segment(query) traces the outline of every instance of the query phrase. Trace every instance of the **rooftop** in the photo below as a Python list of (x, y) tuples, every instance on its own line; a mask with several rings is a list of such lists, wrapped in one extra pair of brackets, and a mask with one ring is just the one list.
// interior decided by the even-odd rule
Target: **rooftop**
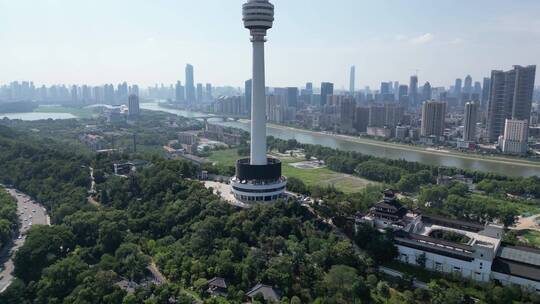
[(279, 301), (279, 297), (278, 293), (274, 290), (272, 286), (267, 285), (259, 283), (246, 293), (247, 296), (251, 298), (255, 297), (258, 293), (262, 294), (263, 298), (267, 300)]

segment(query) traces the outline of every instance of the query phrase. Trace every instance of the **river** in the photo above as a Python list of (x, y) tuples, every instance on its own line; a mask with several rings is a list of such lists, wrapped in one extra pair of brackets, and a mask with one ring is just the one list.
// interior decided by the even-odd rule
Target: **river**
[[(440, 166), (455, 167), (514, 176), (540, 176), (540, 162), (533, 162), (524, 160), (499, 157), (484, 157), (474, 154), (469, 154), (429, 150), (419, 147), (413, 147), (388, 143), (356, 137), (327, 134), (273, 125), (268, 125), (267, 134), (282, 139), (295, 139), (301, 143), (316, 144), (347, 151), (356, 151), (364, 154), (395, 159), (402, 159)], [(12, 119), (34, 120), (45, 119), (61, 119), (76, 118), (72, 114), (64, 113), (34, 113), (6, 114), (0, 114), (0, 119), (5, 116)], [(207, 116), (203, 113), (172, 109), (160, 106), (156, 101), (149, 103), (141, 103), (140, 108), (149, 110), (161, 111), (188, 117)], [(249, 131), (249, 121), (245, 120), (224, 122), (216, 118), (215, 123), (238, 128)]]
[[(540, 163), (530, 162), (521, 159), (483, 157), (471, 154), (427, 150), (417, 147), (412, 147), (347, 136), (343, 136), (290, 128), (281, 126), (269, 125), (267, 129), (267, 134), (281, 139), (295, 139), (299, 142), (307, 144), (316, 144), (347, 151), (356, 151), (364, 154), (395, 159), (400, 159), (440, 166), (455, 167), (514, 176), (540, 176)], [(188, 117), (196, 117), (206, 114), (195, 112), (172, 109), (160, 106), (156, 101), (151, 103), (142, 103), (140, 108), (155, 111), (161, 111)], [(212, 123), (240, 128), (249, 132), (249, 121), (244, 120), (224, 122), (217, 119)]]
[(51, 112), (53, 113), (30, 112), (25, 113), (0, 113), (0, 120), (6, 117), (13, 120), (17, 119), (29, 121), (33, 121), (47, 119), (51, 119), (55, 120), (60, 119), (67, 119), (78, 118), (74, 115), (69, 113), (57, 113)]

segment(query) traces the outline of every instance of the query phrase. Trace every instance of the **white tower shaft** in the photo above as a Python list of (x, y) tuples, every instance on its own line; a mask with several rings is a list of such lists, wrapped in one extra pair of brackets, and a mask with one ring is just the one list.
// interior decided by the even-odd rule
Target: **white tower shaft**
[(264, 37), (258, 36), (254, 36), (252, 40), (253, 50), (252, 100), (251, 125), (251, 144), (250, 161), (251, 165), (266, 165), (267, 161), (266, 152), (267, 148), (266, 139), (266, 104), (265, 81), (265, 62), (264, 45), (265, 41)]

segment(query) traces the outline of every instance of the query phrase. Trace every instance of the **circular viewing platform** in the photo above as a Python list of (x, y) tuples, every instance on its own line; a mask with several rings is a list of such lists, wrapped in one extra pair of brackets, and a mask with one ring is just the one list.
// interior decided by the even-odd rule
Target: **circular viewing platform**
[(267, 165), (251, 165), (249, 158), (237, 160), (236, 167), (236, 175), (230, 180), (233, 193), (237, 200), (248, 203), (263, 202), (271, 202), (283, 197), (286, 189), (287, 179), (281, 175), (281, 161), (273, 158), (267, 158)]

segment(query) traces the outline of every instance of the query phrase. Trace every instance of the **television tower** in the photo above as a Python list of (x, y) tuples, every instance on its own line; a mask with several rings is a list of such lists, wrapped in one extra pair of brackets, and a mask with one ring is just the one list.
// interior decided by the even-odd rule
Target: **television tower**
[(252, 78), (251, 132), (250, 153), (250, 159), (239, 159), (236, 164), (236, 174), (231, 180), (232, 190), (236, 199), (243, 202), (271, 202), (283, 196), (286, 188), (286, 178), (281, 175), (281, 162), (274, 158), (267, 158), (266, 127), (266, 104), (265, 81), (265, 62), (264, 47), (267, 30), (273, 27), (274, 15), (274, 5), (267, 0), (248, 0), (243, 6), (243, 20), (245, 28), (250, 29), (253, 55)]
[(249, 0), (243, 7), (243, 20), (245, 28), (250, 29), (253, 55), (252, 78), (252, 102), (251, 125), (251, 154), (250, 163), (253, 165), (264, 165), (267, 163), (266, 154), (266, 115), (265, 72), (265, 61), (264, 44), (266, 41), (265, 37), (268, 29), (272, 28), (274, 17), (274, 7), (268, 0)]

